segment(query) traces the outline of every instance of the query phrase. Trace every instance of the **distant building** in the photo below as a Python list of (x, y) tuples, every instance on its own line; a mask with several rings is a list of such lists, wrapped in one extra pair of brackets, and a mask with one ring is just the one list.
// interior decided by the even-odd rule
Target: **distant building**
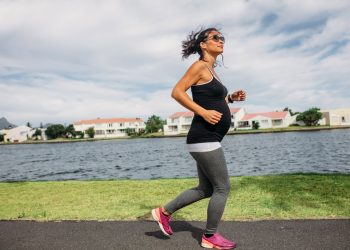
[(175, 135), (184, 133), (188, 133), (194, 114), (194, 113), (189, 111), (187, 112), (176, 112), (169, 117), (168, 116), (166, 125), (163, 125), (164, 136), (165, 135)]
[(30, 138), (31, 138), (35, 131), (35, 130), (31, 128), (24, 125), (10, 129), (2, 131), (4, 132), (4, 142), (21, 142), (25, 141)]
[[(188, 111), (186, 112), (177, 112), (173, 114), (169, 117), (167, 119), (167, 124), (163, 126), (164, 131), (164, 135), (173, 135), (184, 134), (188, 133), (189, 130), (194, 116), (193, 112)], [(245, 110), (242, 108), (232, 108), (230, 109), (231, 115), (231, 125), (230, 130), (232, 130), (237, 127), (237, 124), (240, 119), (245, 115)]]
[(238, 129), (252, 129), (254, 124), (254, 123), (258, 122), (259, 124), (259, 128), (281, 128), (288, 127), (295, 119), (292, 118), (289, 112), (290, 111), (277, 111), (273, 112), (257, 113), (247, 114), (243, 117), (241, 119), (238, 123)]
[(231, 127), (229, 131), (233, 130), (237, 128), (238, 128), (238, 123), (246, 114), (246, 110), (243, 108), (232, 108), (230, 109), (231, 113)]
[[(87, 120), (83, 120), (72, 123), (76, 131), (80, 131), (85, 132), (88, 128), (93, 127), (95, 132), (95, 138), (105, 138), (122, 137), (127, 135), (126, 130), (130, 129), (135, 132), (139, 132), (141, 130), (145, 130), (145, 124), (143, 120), (139, 118), (112, 118), (108, 119), (96, 118), (98, 119)], [(87, 135), (84, 136), (87, 137)]]
[(350, 126), (350, 108), (345, 108), (343, 109), (325, 110), (321, 110), (323, 117), (319, 122), (320, 125), (337, 126)]

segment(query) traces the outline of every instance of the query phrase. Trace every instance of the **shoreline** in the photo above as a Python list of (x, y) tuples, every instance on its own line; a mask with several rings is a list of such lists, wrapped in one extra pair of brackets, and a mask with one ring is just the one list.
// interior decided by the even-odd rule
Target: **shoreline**
[[(139, 139), (162, 138), (167, 138), (186, 137), (187, 133), (180, 134), (174, 135), (165, 135), (158, 133), (145, 135), (137, 136), (128, 136), (108, 138), (97, 138), (75, 139), (65, 139), (51, 140), (47, 140), (27, 141), (14, 143), (12, 142), (0, 142), (0, 146), (3, 145), (9, 145), (30, 144), (39, 144), (62, 143), (86, 142), (91, 142), (103, 140), (116, 140), (135, 139)], [(328, 126), (306, 127), (299, 127), (295, 127), (279, 128), (267, 129), (263, 129), (251, 130), (253, 129), (245, 130), (237, 130), (228, 132), (227, 135), (234, 135), (251, 134), (272, 133), (295, 132), (313, 132), (324, 130), (346, 129), (350, 129), (350, 126)]]

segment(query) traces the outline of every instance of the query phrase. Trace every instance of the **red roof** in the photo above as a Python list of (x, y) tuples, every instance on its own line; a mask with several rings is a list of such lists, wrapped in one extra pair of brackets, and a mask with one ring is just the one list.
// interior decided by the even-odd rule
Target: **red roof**
[(287, 111), (274, 111), (276, 112), (271, 112), (257, 113), (247, 114), (240, 120), (245, 121), (246, 121), (251, 119), (257, 116), (262, 116), (273, 119), (284, 119), (289, 112)]
[[(194, 115), (194, 113), (190, 111), (184, 112), (177, 112), (171, 115), (169, 118), (174, 119), (174, 118), (183, 117), (193, 117)], [(230, 108), (231, 115), (232, 114), (234, 114), (238, 112), (241, 108)]]
[(102, 118), (103, 119), (99, 118), (95, 119), (87, 120), (82, 120), (75, 122), (74, 121), (74, 125), (91, 124), (108, 123), (116, 123), (133, 122), (143, 122), (143, 120), (139, 118)]

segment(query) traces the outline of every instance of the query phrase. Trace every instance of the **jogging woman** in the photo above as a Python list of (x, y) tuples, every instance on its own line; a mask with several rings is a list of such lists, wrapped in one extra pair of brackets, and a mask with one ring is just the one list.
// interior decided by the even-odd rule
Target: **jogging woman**
[[(245, 101), (245, 91), (241, 90), (228, 94), (227, 90), (218, 77), (214, 70), (216, 63), (217, 56), (222, 54), (224, 46), (225, 40), (221, 33), (215, 28), (210, 28), (196, 32), (192, 32), (188, 37), (188, 39), (182, 42), (182, 57), (187, 58), (193, 54), (199, 53), (199, 60), (193, 63), (189, 68), (185, 74), (173, 88), (171, 96), (178, 102), (186, 108), (194, 112), (194, 117), (186, 141), (189, 152), (196, 162), (198, 174), (199, 182), (198, 186), (185, 191), (164, 206), (152, 210), (152, 216), (158, 223), (161, 229), (165, 235), (171, 235), (173, 232), (169, 224), (172, 214), (176, 211), (199, 200), (210, 197), (207, 212), (207, 221), (206, 228), (201, 241), (201, 246), (206, 248), (227, 249), (235, 248), (236, 244), (220, 235), (217, 231), (218, 225), (222, 216), (230, 189), (230, 184), (229, 177), (223, 150), (220, 143), (230, 127), (231, 123), (231, 115), (228, 103), (235, 101)], [(193, 100), (186, 92), (191, 87)]]

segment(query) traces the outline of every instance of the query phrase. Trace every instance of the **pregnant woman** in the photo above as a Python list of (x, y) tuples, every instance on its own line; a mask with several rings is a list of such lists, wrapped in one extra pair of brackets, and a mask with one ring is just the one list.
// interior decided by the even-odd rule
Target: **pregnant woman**
[[(170, 236), (173, 232), (169, 223), (172, 214), (176, 211), (199, 200), (210, 197), (207, 213), (207, 222), (205, 231), (202, 237), (201, 246), (206, 248), (227, 249), (235, 248), (236, 244), (220, 235), (217, 231), (218, 226), (222, 216), (230, 189), (230, 184), (229, 177), (223, 150), (220, 143), (230, 127), (231, 121), (231, 115), (228, 103), (235, 101), (244, 101), (246, 96), (245, 92), (241, 90), (228, 94), (227, 90), (218, 77), (214, 70), (216, 63), (217, 56), (223, 53), (225, 40), (221, 33), (215, 28), (210, 28), (197, 32), (192, 32), (188, 37), (188, 39), (182, 42), (182, 57), (187, 59), (190, 55), (198, 53), (200, 58), (191, 65), (185, 74), (179, 81), (173, 89), (172, 96), (175, 100), (188, 109), (194, 112), (194, 116), (186, 141), (189, 152), (196, 162), (199, 182), (198, 186), (185, 191), (164, 206), (156, 208), (152, 210), (152, 216), (158, 223), (164, 234)], [(186, 92), (191, 87), (193, 101)]]

